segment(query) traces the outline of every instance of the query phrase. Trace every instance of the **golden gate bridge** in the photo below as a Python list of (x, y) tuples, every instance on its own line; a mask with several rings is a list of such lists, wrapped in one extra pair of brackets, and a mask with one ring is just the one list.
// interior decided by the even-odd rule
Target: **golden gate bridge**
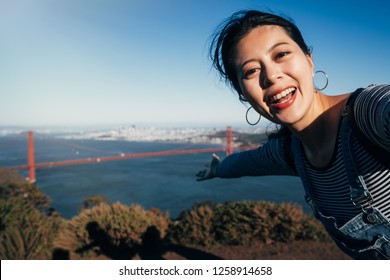
[(34, 131), (28, 131), (28, 157), (27, 164), (9, 167), (10, 169), (17, 170), (25, 169), (28, 170), (28, 175), (27, 179), (29, 183), (36, 183), (36, 169), (41, 168), (47, 168), (60, 166), (73, 165), (92, 163), (97, 163), (111, 161), (130, 159), (161, 156), (178, 155), (187, 154), (206, 153), (210, 153), (222, 151), (226, 152), (226, 156), (232, 154), (234, 150), (244, 150), (257, 147), (257, 145), (233, 147), (232, 129), (229, 125), (226, 130), (226, 147), (219, 147), (207, 148), (174, 150), (151, 152), (123, 154), (111, 156), (97, 157), (92, 157), (81, 159), (37, 163), (35, 162), (34, 145)]

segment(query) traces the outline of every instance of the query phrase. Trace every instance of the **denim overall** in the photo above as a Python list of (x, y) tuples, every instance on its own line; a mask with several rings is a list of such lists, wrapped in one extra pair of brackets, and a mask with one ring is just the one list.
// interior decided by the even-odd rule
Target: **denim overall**
[(297, 171), (301, 179), (305, 189), (305, 198), (308, 204), (312, 207), (315, 217), (320, 220), (332, 238), (341, 250), (350, 256), (355, 259), (390, 259), (390, 223), (384, 215), (377, 209), (371, 205), (372, 197), (368, 190), (362, 175), (360, 175), (354, 160), (354, 153), (350, 150), (352, 141), (355, 137), (346, 117), (343, 117), (341, 125), (341, 141), (343, 157), (345, 162), (345, 166), (350, 186), (350, 199), (354, 205), (359, 205), (362, 209), (361, 213), (353, 218), (345, 224), (339, 227), (335, 218), (331, 216), (327, 216), (321, 213), (314, 202), (311, 197), (311, 186), (310, 181), (304, 169), (301, 146), (299, 141), (293, 136), (292, 139), (292, 150)]

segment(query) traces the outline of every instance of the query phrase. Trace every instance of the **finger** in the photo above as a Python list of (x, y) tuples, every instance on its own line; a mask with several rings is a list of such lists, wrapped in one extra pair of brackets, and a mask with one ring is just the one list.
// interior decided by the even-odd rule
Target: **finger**
[(219, 162), (220, 160), (219, 156), (214, 153), (212, 155), (213, 159), (217, 159)]
[(205, 166), (206, 168), (210, 168), (211, 166), (216, 164), (216, 163), (220, 161), (220, 158), (214, 153), (212, 154), (212, 158), (211, 162), (207, 163)]
[(201, 172), (204, 173), (200, 176), (199, 177), (198, 175), (196, 180), (198, 181), (202, 181), (206, 179), (205, 173)]

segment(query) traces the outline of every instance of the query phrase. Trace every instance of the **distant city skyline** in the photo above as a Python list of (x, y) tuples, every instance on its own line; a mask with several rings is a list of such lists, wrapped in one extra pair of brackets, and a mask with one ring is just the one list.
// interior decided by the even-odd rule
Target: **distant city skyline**
[(0, 126), (51, 127), (130, 125), (160, 126), (179, 125), (185, 127), (223, 125), (245, 126), (246, 107), (238, 101), (236, 94), (219, 80), (208, 58), (208, 44), (215, 27), (234, 12), (241, 9), (258, 9), (287, 15), (293, 19), (301, 30), (308, 45), (312, 47), (315, 70), (325, 70), (329, 77), (329, 87), (323, 91), (330, 95), (348, 92), (373, 83), (390, 83), (390, 75), (387, 53), (390, 42), (390, 20), (387, 14), (390, 4), (383, 0), (361, 1), (308, 1), (268, 0), (264, 1), (246, 0), (187, 1), (171, 0), (160, 1), (142, 0), (73, 0), (61, 1), (39, 0), (0, 0), (0, 51), (1, 55), (0, 80)]

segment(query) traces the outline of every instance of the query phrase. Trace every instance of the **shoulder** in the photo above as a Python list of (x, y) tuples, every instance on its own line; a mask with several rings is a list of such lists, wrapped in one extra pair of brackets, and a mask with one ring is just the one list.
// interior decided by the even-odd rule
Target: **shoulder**
[(389, 93), (390, 89), (390, 84), (372, 84), (365, 88), (363, 88), (361, 89), (363, 94), (367, 94), (369, 93), (377, 95), (380, 94), (378, 95)]
[(353, 121), (353, 125), (358, 128), (354, 130), (364, 135), (364, 138), (369, 140), (368, 142), (385, 150), (390, 152), (390, 85), (372, 85), (365, 88), (362, 88), (355, 91), (348, 100), (348, 105), (346, 108), (352, 111), (351, 118)]
[[(355, 102), (362, 104), (368, 100), (377, 102), (384, 101), (383, 98), (390, 98), (390, 84), (381, 84), (375, 85), (373, 84), (366, 87), (359, 88), (352, 92), (337, 95), (327, 96), (328, 102), (332, 105), (338, 104), (351, 105), (356, 106)], [(371, 106), (374, 104), (365, 104)]]
[(369, 107), (373, 107), (379, 104), (383, 105), (380, 107), (385, 107), (389, 104), (390, 100), (390, 85), (384, 84), (379, 85), (371, 85), (365, 88), (361, 88), (357, 89), (354, 93), (352, 93), (350, 98), (351, 102), (355, 103), (354, 108), (358, 109), (362, 107), (366, 108)]
[(390, 106), (390, 85), (370, 85), (369, 87), (363, 88), (358, 89), (349, 97), (348, 102), (353, 112), (353, 116), (360, 126), (364, 123), (369, 124), (374, 127), (379, 125), (383, 127), (382, 125), (389, 122)]

